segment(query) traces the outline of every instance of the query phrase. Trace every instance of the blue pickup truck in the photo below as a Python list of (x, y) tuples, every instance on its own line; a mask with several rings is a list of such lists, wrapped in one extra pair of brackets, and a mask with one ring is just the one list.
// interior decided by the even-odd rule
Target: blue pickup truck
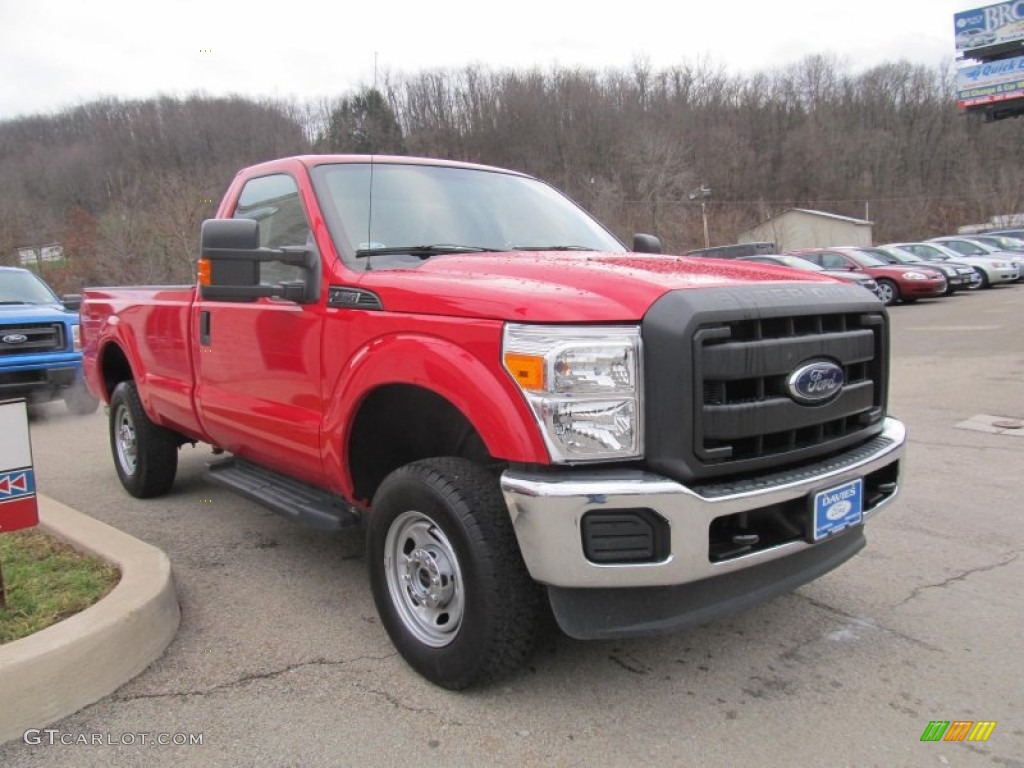
[(0, 267), (0, 399), (24, 397), (32, 404), (62, 398), (72, 413), (83, 414), (94, 412), (99, 402), (89, 394), (82, 379), (78, 310), (61, 301), (45, 282), (28, 270), (10, 267)]

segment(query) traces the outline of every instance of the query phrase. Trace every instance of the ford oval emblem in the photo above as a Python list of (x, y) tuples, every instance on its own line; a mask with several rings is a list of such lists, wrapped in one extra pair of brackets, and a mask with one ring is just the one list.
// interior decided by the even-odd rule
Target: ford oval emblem
[(853, 507), (852, 503), (849, 501), (844, 499), (836, 502), (825, 512), (827, 519), (834, 522), (841, 519), (851, 511)]
[(827, 361), (816, 361), (802, 366), (791, 373), (787, 380), (787, 387), (792, 400), (802, 404), (821, 404), (837, 396), (842, 389), (845, 379), (842, 368), (834, 363)]
[(29, 340), (27, 335), (19, 333), (13, 333), (2, 336), (2, 341), (7, 344), (22, 344)]

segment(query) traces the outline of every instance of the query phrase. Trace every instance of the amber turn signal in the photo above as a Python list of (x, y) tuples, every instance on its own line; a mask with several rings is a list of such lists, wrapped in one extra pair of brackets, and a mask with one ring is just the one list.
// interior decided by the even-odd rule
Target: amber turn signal
[(544, 358), (540, 356), (510, 353), (505, 353), (504, 362), (506, 368), (512, 375), (523, 389), (536, 391), (544, 389)]

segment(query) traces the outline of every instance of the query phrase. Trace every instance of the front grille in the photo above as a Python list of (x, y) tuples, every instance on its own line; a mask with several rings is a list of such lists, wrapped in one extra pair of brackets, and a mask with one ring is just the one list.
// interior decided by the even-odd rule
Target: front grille
[[(857, 285), (788, 284), (752, 285), (670, 292), (657, 301), (644, 319), (646, 462), (652, 469), (686, 483), (717, 478), (750, 478), (834, 456), (870, 440), (881, 431), (887, 396), (888, 318), (880, 302)], [(789, 377), (806, 365), (828, 362), (842, 369), (843, 385), (832, 397), (816, 403), (800, 402), (789, 393)]]
[[(5, 325), (0, 326), (0, 355), (14, 355), (65, 350), (66, 344), (63, 323), (39, 323), (37, 324)], [(20, 337), (24, 337), (25, 341), (19, 341)]]
[[(878, 356), (884, 319), (879, 313), (841, 313), (768, 318), (709, 324), (698, 329), (693, 341), (696, 380), (704, 397), (695, 410), (695, 447), (698, 458), (707, 464), (726, 463), (790, 453), (810, 447), (826, 447), (861, 432), (880, 418), (883, 369)], [(830, 360), (842, 367), (845, 382), (838, 396), (821, 405), (803, 405), (792, 400), (787, 389), (787, 377), (799, 364), (816, 359)]]

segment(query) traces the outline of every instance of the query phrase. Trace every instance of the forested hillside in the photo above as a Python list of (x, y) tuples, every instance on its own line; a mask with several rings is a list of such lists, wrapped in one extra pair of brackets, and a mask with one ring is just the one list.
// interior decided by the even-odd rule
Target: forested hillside
[(68, 259), (63, 267), (45, 265), (44, 274), (62, 290), (78, 290), (83, 284), (190, 281), (201, 219), (209, 217), (238, 167), (275, 157), (306, 152), (384, 152), (460, 159), (519, 169), (549, 180), (579, 201), (625, 239), (634, 231), (657, 232), (673, 253), (703, 245), (700, 206), (687, 196), (702, 184), (712, 189), (707, 204), (712, 244), (732, 243), (739, 231), (791, 206), (808, 207), (874, 220), (876, 241), (933, 236), (994, 215), (1024, 211), (1024, 121), (1010, 120), (989, 124), (959, 114), (954, 102), (953, 73), (899, 62), (855, 73), (824, 57), (811, 57), (786, 70), (741, 76), (698, 66), (656, 70), (639, 63), (628, 70), (495, 71), (482, 68), (388, 76), (380, 85), (321, 104), (205, 97), (93, 102), (52, 114), (0, 122), (0, 263), (17, 263), (17, 248), (60, 243)]

